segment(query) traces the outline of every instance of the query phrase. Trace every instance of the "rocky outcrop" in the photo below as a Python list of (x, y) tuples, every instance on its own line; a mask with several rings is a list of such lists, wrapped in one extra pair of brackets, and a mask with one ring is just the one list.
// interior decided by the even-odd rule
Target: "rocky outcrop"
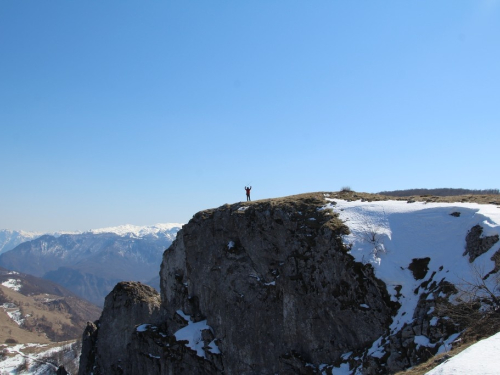
[[(120, 283), (107, 298), (102, 317), (95, 325), (89, 325), (84, 337), (80, 374), (156, 374), (160, 375), (199, 374), (330, 374), (342, 365), (365, 374), (393, 373), (416, 364), (435, 354), (457, 327), (436, 311), (441, 298), (445, 300), (455, 291), (436, 271), (429, 271), (429, 257), (415, 258), (406, 267), (417, 281), (415, 304), (408, 312), (414, 316), (404, 324), (392, 324), (396, 313), (403, 315), (398, 295), (391, 299), (383, 282), (376, 278), (371, 265), (355, 261), (343, 240), (349, 229), (332, 210), (327, 209), (322, 194), (310, 194), (266, 201), (239, 203), (197, 213), (181, 230), (172, 246), (165, 251), (160, 271), (161, 297), (152, 290), (139, 283)], [(402, 285), (391, 285), (398, 294)]]
[(183, 327), (173, 318), (179, 309), (196, 321), (207, 320), (223, 356), (225, 373), (236, 374), (301, 372), (293, 359), (297, 355), (314, 366), (335, 361), (348, 349), (360, 349), (372, 342), (384, 332), (391, 319), (392, 307), (384, 284), (374, 278), (371, 266), (355, 263), (342, 244), (341, 236), (348, 229), (330, 213), (320, 209), (325, 203), (313, 199), (272, 201), (245, 206), (235, 205), (198, 213), (180, 232), (174, 245), (165, 253), (161, 271), (162, 289), (162, 311), (172, 333)]
[(479, 256), (483, 254), (489, 250), (495, 243), (499, 241), (499, 237), (498, 235), (482, 237), (483, 229), (480, 225), (475, 225), (477, 226), (472, 227), (466, 237), (466, 247), (465, 251), (463, 255), (469, 255), (469, 260), (471, 263)]
[[(165, 252), (161, 270), (161, 310), (157, 316), (159, 299), (151, 292), (141, 308), (137, 298), (146, 290), (139, 284), (119, 284), (107, 298), (102, 317), (98, 323), (96, 353), (92, 367), (92, 352), (89, 348), (82, 355), (81, 374), (87, 374), (91, 366), (96, 374), (142, 373), (173, 374), (242, 374), (307, 373), (323, 364), (336, 362), (347, 349), (362, 350), (385, 332), (396, 307), (387, 294), (385, 285), (374, 277), (372, 267), (355, 262), (340, 238), (349, 230), (331, 211), (322, 209), (325, 201), (309, 196), (244, 204), (229, 205), (199, 213), (180, 231), (174, 244)], [(89, 338), (96, 334), (91, 328), (86, 334)]]
[(120, 282), (106, 298), (103, 312), (100, 319), (94, 324), (89, 324), (84, 332), (82, 347), (82, 355), (80, 365), (80, 374), (88, 374), (92, 372), (96, 375), (101, 374), (122, 374), (127, 367), (127, 363), (129, 359), (127, 350), (132, 340), (137, 325), (150, 320), (157, 321), (160, 304), (160, 296), (152, 287), (136, 282)]

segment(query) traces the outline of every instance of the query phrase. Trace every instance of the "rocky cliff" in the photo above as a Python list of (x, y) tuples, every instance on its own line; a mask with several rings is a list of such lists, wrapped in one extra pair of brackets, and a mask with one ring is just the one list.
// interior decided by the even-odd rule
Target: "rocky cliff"
[[(411, 366), (435, 353), (446, 338), (459, 328), (446, 321), (431, 320), (437, 297), (445, 298), (453, 292), (452, 286), (429, 271), (429, 259), (424, 257), (414, 260), (404, 268), (418, 282), (417, 301), (412, 311), (402, 311), (401, 284), (391, 294), (387, 285), (375, 275), (373, 263), (356, 260), (351, 254), (351, 246), (345, 240), (349, 229), (322, 194), (309, 194), (280, 199), (228, 205), (198, 213), (179, 232), (176, 240), (164, 254), (160, 272), (161, 284), (161, 297), (152, 289), (138, 283), (121, 283), (107, 296), (101, 320), (89, 325), (84, 335), (80, 374), (291, 374), (331, 374), (337, 367), (365, 374), (388, 373)], [(494, 240), (481, 241), (482, 253), (490, 245)], [(414, 316), (404, 324), (398, 323), (406, 313)]]

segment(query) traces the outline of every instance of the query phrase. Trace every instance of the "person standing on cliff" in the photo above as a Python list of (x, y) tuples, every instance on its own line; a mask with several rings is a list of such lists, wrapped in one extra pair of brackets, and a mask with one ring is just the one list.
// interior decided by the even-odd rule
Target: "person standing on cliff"
[(251, 186), (249, 187), (245, 186), (247, 201), (251, 201), (250, 196), (250, 191), (252, 187)]

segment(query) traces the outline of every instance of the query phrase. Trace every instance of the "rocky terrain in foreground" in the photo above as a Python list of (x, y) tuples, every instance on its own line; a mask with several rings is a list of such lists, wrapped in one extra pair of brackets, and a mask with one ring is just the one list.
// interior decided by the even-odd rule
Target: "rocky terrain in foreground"
[(458, 294), (456, 274), (469, 264), (481, 264), (490, 276), (499, 269), (499, 231), (497, 197), (484, 197), (493, 216), (486, 216), (476, 203), (465, 203), (467, 198), (453, 197), (456, 203), (438, 203), (447, 200), (442, 197), (413, 197), (394, 203), (379, 195), (345, 192), (341, 193), (318, 193), (229, 205), (200, 212), (179, 232), (176, 240), (164, 254), (161, 269), (161, 295), (148, 286), (135, 282), (120, 282), (106, 298), (103, 312), (98, 322), (89, 324), (84, 332), (80, 374), (327, 374), (340, 372), (348, 374), (379, 374), (394, 373), (422, 362), (450, 346), (466, 326), (446, 315), (449, 304)]

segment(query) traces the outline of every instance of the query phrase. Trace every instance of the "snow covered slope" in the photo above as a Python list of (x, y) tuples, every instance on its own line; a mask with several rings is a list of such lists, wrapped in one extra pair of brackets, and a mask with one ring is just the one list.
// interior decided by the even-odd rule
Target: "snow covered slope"
[(489, 338), (482, 340), (471, 346), (452, 358), (441, 364), (432, 370), (426, 373), (426, 375), (497, 375), (500, 371), (500, 332)]
[[(443, 295), (436, 295), (424, 286), (433, 281), (440, 283), (446, 281), (456, 285), (463, 285), (466, 281), (474, 282), (476, 270), (480, 270), (484, 276), (495, 269), (495, 262), (491, 259), (500, 248), (500, 208), (491, 204), (459, 203), (433, 203), (397, 201), (348, 201), (326, 198), (330, 203), (324, 206), (338, 213), (352, 233), (344, 237), (345, 244), (351, 247), (351, 253), (357, 261), (374, 266), (376, 276), (385, 282), (392, 299), (401, 305), (390, 327), (390, 335), (377, 340), (367, 354), (381, 359), (389, 350), (382, 344), (415, 320), (417, 305), (422, 299), (432, 300)], [(493, 244), (488, 250), (475, 258), (466, 253), (467, 235), (476, 226), (482, 228), (481, 240), (490, 236)], [(443, 352), (451, 341), (458, 336), (453, 335), (447, 340), (436, 342), (423, 334), (415, 336), (415, 343), (419, 346), (434, 348), (439, 347), (438, 353)], [(422, 275), (418, 275), (412, 265), (416, 264), (415, 260), (423, 261)], [(494, 289), (495, 277), (490, 277), (485, 281)], [(431, 320), (431, 325), (437, 325), (438, 316)], [(432, 307), (428, 312), (429, 316), (434, 312)]]
[[(471, 203), (457, 203), (453, 204), (394, 201), (364, 202), (360, 201), (349, 202), (341, 200), (332, 200), (332, 204), (327, 206), (340, 214), (341, 219), (345, 221), (351, 231), (350, 235), (345, 237), (345, 242), (352, 246), (351, 254), (360, 262), (370, 263), (374, 266), (376, 276), (385, 282), (394, 299), (402, 302), (403, 306), (393, 324), (393, 330), (399, 329), (411, 320), (419, 295), (413, 292), (421, 284), (422, 280), (416, 280), (412, 271), (408, 268), (413, 259), (430, 258), (428, 265), (428, 274), (436, 272), (436, 279), (449, 281), (454, 284), (463, 284), (464, 279), (472, 281), (474, 275), (468, 257), (464, 256), (466, 235), (473, 226), (480, 225), (483, 229), (483, 236), (500, 235), (500, 209), (494, 205), (483, 205)], [(487, 273), (493, 269), (495, 265), (491, 258), (500, 247), (499, 241), (490, 250), (476, 259), (473, 264)], [(398, 299), (395, 287), (401, 285), (402, 297)]]
[(8, 251), (14, 248), (21, 243), (40, 237), (43, 233), (9, 230), (5, 229), (0, 231), (0, 254), (4, 252)]

